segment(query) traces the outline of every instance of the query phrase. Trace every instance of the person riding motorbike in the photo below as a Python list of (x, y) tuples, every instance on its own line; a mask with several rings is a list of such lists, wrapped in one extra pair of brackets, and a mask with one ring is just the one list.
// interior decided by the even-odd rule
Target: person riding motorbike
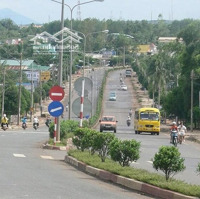
[(183, 125), (183, 123), (182, 121), (178, 127), (177, 126), (178, 130), (178, 140), (180, 140), (180, 137), (182, 134), (183, 138), (183, 142), (185, 142), (185, 133), (187, 132), (187, 128)]
[(178, 129), (176, 125), (176, 124), (175, 120), (172, 124), (172, 127), (170, 129), (170, 143), (172, 143), (173, 137), (173, 133), (171, 132), (176, 131), (178, 132)]
[(22, 120), (22, 126), (24, 129), (24, 124), (26, 129), (27, 125), (27, 117), (25, 115)]
[(33, 127), (36, 123), (37, 127), (39, 127), (39, 119), (35, 116), (34, 115), (33, 122)]
[(132, 109), (130, 109), (129, 112), (129, 117), (133, 116), (132, 115)]
[(8, 128), (8, 117), (7, 119), (6, 114), (4, 114), (1, 120), (1, 125), (2, 129), (4, 124), (5, 125), (6, 124)]
[(51, 118), (48, 116), (45, 123), (48, 128), (49, 126), (49, 125), (51, 122)]
[(129, 127), (131, 123), (131, 119), (130, 116), (128, 116), (127, 120), (127, 124)]

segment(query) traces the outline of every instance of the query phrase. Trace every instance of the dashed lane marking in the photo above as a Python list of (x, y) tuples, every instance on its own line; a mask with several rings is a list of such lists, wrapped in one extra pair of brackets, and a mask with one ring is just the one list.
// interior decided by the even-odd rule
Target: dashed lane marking
[(151, 161), (147, 161), (148, 163), (153, 164), (153, 162)]
[(23, 154), (13, 154), (14, 157), (24, 158), (27, 157)]
[(55, 159), (51, 156), (41, 156), (43, 155), (39, 156), (44, 159)]

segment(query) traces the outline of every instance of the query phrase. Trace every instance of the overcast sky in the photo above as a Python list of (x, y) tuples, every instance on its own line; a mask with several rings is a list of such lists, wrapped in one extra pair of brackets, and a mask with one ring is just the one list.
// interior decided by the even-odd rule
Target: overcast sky
[[(80, 15), (81, 19), (90, 18), (104, 19), (121, 20), (119, 19), (128, 20), (153, 20), (157, 19), (159, 14), (162, 14), (163, 19), (170, 20), (179, 20), (187, 18), (200, 19), (200, 0), (104, 0), (104, 2), (94, 2), (83, 5), (80, 6)], [(0, 0), (0, 9), (4, 8), (8, 8), (14, 11), (30, 18), (40, 23), (51, 22), (49, 21), (60, 20), (61, 5), (50, 0)], [(78, 4), (78, 0), (65, 0), (65, 4), (68, 4), (71, 8)], [(70, 18), (70, 9), (65, 5), (65, 18)], [(74, 20), (78, 18), (77, 11), (78, 6), (72, 12)], [(80, 0), (81, 3), (89, 0)]]

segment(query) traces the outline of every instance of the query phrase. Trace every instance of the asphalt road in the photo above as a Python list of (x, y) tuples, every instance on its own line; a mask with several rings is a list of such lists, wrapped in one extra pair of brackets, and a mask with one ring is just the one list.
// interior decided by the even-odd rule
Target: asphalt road
[[(105, 91), (104, 100), (103, 115), (115, 115), (118, 121), (117, 127), (117, 131), (116, 136), (121, 139), (134, 139), (141, 142), (140, 159), (136, 162), (131, 164), (133, 167), (145, 169), (152, 172), (157, 172), (152, 165), (152, 159), (162, 145), (168, 146), (170, 145), (169, 140), (169, 134), (161, 131), (159, 136), (155, 135), (145, 134), (136, 135), (134, 132), (133, 121), (129, 127), (126, 125), (126, 121), (128, 114), (129, 109), (133, 107), (133, 89), (129, 78), (124, 79), (125, 83), (128, 87), (128, 91), (123, 91), (119, 90), (120, 82), (120, 72), (124, 75), (125, 71), (116, 71), (111, 73), (108, 79)], [(200, 176), (196, 172), (197, 165), (200, 161), (200, 145), (189, 141), (185, 141), (182, 145), (178, 145), (178, 148), (181, 154), (181, 157), (185, 158), (185, 163), (186, 169), (182, 172), (175, 175), (174, 178), (179, 179), (192, 184), (200, 185)], [(116, 91), (117, 95), (117, 101), (108, 101), (108, 95), (110, 91)], [(96, 129), (99, 130), (99, 124)], [(162, 174), (164, 173), (158, 172)]]
[(25, 131), (21, 129), (17, 130), (10, 130), (4, 131), (0, 130), (0, 198), (3, 199), (64, 199), (95, 199), (146, 199), (151, 197), (149, 197), (142, 195), (112, 184), (104, 182), (77, 170), (64, 162), (64, 158), (67, 151), (48, 150), (41, 148), (42, 144), (48, 139), (47, 127), (41, 127), (36, 131), (31, 128), (26, 129)]

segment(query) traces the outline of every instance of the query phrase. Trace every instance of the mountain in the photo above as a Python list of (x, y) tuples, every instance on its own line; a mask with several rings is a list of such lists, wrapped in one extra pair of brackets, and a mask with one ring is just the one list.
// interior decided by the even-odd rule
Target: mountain
[(39, 23), (29, 18), (15, 12), (7, 8), (3, 9), (1, 9), (0, 12), (0, 20), (3, 19), (7, 18), (8, 20), (8, 18), (12, 20), (12, 21), (18, 25), (25, 25), (34, 23), (35, 24), (39, 24)]

